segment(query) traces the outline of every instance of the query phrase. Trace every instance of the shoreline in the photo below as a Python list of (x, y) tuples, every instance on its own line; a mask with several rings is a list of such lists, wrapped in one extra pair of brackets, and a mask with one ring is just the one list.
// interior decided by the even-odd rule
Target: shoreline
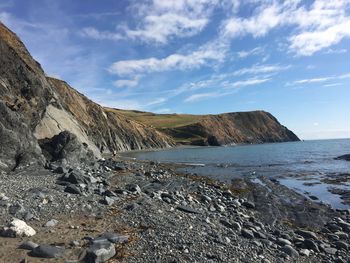
[[(62, 262), (63, 258), (72, 262), (84, 262), (78, 260), (91, 245), (98, 236), (106, 232), (112, 232), (117, 235), (128, 236), (127, 241), (115, 244), (115, 262), (248, 262), (309, 262), (349, 260), (348, 256), (350, 225), (350, 211), (339, 211), (324, 205), (315, 203), (281, 185), (275, 183), (267, 178), (261, 177), (262, 182), (269, 186), (270, 192), (260, 185), (241, 178), (228, 185), (208, 178), (175, 172), (176, 166), (145, 161), (121, 160), (115, 159), (79, 167), (72, 170), (76, 178), (90, 178), (85, 187), (78, 183), (63, 183), (61, 174), (35, 168), (27, 168), (19, 172), (1, 175), (2, 188), (0, 225), (5, 225), (14, 217), (24, 220), (38, 232), (35, 236), (27, 238), (16, 238), (0, 237), (0, 261), (9, 262), (19, 262), (25, 258), (32, 262), (42, 262), (40, 258), (32, 257), (29, 251), (17, 248), (24, 241), (32, 241), (38, 244), (57, 245), (64, 248), (64, 254), (59, 258), (47, 262)], [(67, 193), (68, 186), (78, 188), (80, 193)], [(44, 226), (52, 219), (58, 220), (58, 224), (51, 227)], [(28, 219), (28, 213), (33, 214), (32, 218)], [(57, 172), (58, 166), (52, 166)]]

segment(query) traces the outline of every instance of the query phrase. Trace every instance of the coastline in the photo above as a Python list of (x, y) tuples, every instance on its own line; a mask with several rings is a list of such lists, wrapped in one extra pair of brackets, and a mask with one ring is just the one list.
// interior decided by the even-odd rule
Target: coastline
[[(37, 231), (37, 235), (30, 238), (14, 238), (0, 237), (1, 250), (0, 261), (9, 262), (19, 262), (25, 258), (32, 262), (41, 262), (41, 259), (30, 256), (31, 252), (17, 248), (23, 241), (32, 241), (39, 244), (59, 245), (65, 249), (61, 258), (49, 260), (52, 262), (62, 262), (63, 258), (72, 262), (79, 262), (96, 237), (106, 232), (112, 232), (119, 235), (128, 236), (127, 241), (115, 244), (116, 252), (111, 262), (293, 262), (311, 262), (349, 260), (348, 250), (350, 227), (350, 211), (342, 211), (333, 209), (328, 206), (312, 202), (301, 195), (267, 178), (261, 178), (262, 182), (269, 186), (270, 192), (260, 185), (244, 179), (237, 179), (230, 185), (203, 177), (175, 172), (177, 165), (159, 164), (154, 162), (114, 159), (78, 167), (73, 170), (76, 177), (85, 176), (91, 180), (83, 189), (80, 183), (74, 185), (81, 193), (67, 193), (67, 184), (62, 184), (62, 175), (48, 170), (29, 168), (16, 173), (0, 175), (3, 188), (0, 225), (4, 225), (14, 217), (26, 217), (30, 212), (34, 217), (25, 221)], [(44, 225), (52, 219), (58, 220), (58, 224), (49, 228)], [(57, 171), (58, 167), (52, 166)]]

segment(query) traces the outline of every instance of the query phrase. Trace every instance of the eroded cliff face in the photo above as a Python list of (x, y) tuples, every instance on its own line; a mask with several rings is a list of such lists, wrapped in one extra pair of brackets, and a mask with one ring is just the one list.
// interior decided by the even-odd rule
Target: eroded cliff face
[(157, 148), (168, 147), (174, 145), (172, 139), (152, 128), (128, 119), (121, 115), (109, 111), (89, 100), (62, 81), (47, 77), (40, 65), (31, 56), (25, 46), (16, 35), (0, 22), (0, 140), (0, 169), (10, 170), (22, 165), (34, 163), (44, 164), (45, 160), (39, 147), (38, 140), (52, 137), (66, 130), (75, 135), (78, 141), (87, 145), (97, 158), (101, 157), (101, 151), (120, 151), (136, 149)]
[[(122, 115), (101, 106), (95, 103), (69, 86), (66, 82), (48, 77), (48, 80), (57, 93), (59, 100), (65, 111), (72, 116), (78, 125), (69, 125), (80, 129), (92, 142), (98, 149), (105, 152), (148, 149), (149, 148), (161, 148), (173, 146), (174, 142), (170, 137), (152, 128), (145, 125), (129, 119)], [(37, 134), (39, 134), (41, 129), (37, 128)], [(46, 123), (45, 118), (42, 123)], [(43, 131), (48, 131), (44, 127)]]
[(278, 122), (278, 120), (269, 113), (262, 111), (253, 111), (251, 112), (244, 112), (230, 113), (215, 115), (211, 115), (201, 116), (200, 121), (187, 125), (179, 127), (163, 129), (166, 134), (175, 138), (180, 143), (196, 145), (210, 145), (214, 146), (234, 144), (245, 143), (257, 143), (276, 142), (299, 141), (299, 138), (292, 132)]

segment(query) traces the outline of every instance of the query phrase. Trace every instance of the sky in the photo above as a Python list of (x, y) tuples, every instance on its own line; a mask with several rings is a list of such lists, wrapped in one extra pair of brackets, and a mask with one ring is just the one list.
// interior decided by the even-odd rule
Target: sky
[(109, 107), (167, 113), (213, 114), (227, 112), (262, 110), (270, 112), (282, 123), (303, 139), (350, 138), (350, 0), (283, 0), (119, 0), (74, 0), (0, 0), (0, 20), (19, 36), (49, 76), (62, 79), (94, 101)]

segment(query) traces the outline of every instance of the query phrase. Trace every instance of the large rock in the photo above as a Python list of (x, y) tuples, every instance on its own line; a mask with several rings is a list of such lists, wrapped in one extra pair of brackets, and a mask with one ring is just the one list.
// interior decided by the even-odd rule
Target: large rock
[(77, 164), (81, 162), (91, 162), (95, 160), (94, 154), (87, 146), (87, 144), (82, 143), (78, 140), (76, 136), (68, 131), (64, 131), (49, 139), (44, 139), (39, 141), (41, 147), (46, 158), (51, 161), (62, 161), (64, 160), (71, 164)]
[(337, 160), (343, 160), (350, 161), (350, 154), (345, 154), (347, 155), (343, 155), (335, 158)]
[(112, 243), (108, 241), (102, 241), (100, 242), (96, 242), (91, 245), (86, 251), (86, 255), (84, 259), (84, 262), (89, 263), (100, 263), (105, 262), (110, 259), (116, 254), (115, 245)]
[(0, 235), (6, 237), (27, 237), (34, 236), (36, 233), (36, 231), (31, 227), (27, 225), (24, 221), (17, 219), (13, 219), (9, 224), (0, 231)]
[(35, 257), (46, 258), (58, 258), (63, 257), (65, 250), (64, 248), (55, 246), (45, 245), (41, 245), (36, 247), (32, 250), (30, 255)]

